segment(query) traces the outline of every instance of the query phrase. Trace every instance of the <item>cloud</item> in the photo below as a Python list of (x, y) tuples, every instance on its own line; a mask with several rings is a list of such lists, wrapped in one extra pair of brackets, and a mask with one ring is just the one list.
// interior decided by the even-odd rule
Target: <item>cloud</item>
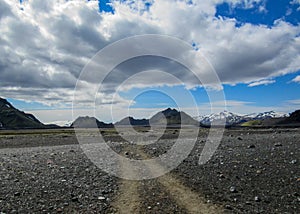
[(300, 75), (296, 76), (292, 81), (292, 82), (299, 83), (300, 83)]
[[(300, 1), (300, 0), (292, 0), (290, 3), (290, 4), (295, 5), (300, 5)], [(297, 8), (297, 11), (300, 11), (300, 6)]]
[(296, 4), (300, 5), (300, 0), (293, 0), (289, 3), (292, 4)]
[[(203, 1), (197, 0), (190, 4), (185, 1), (157, 0), (148, 1), (147, 7), (139, 1), (113, 1), (111, 5), (115, 13), (99, 13), (98, 1), (75, 1), (55, 0), (51, 1), (35, 0), (25, 1), (21, 4), (16, 1), (5, 0), (0, 2), (0, 74), (1, 80), (0, 84), (1, 96), (38, 101), (49, 105), (70, 104), (72, 100), (73, 89), (83, 67), (96, 52), (110, 43), (131, 36), (143, 34), (160, 34), (174, 36), (192, 44), (197, 44), (198, 51), (206, 57), (215, 69), (221, 81), (225, 84), (245, 83), (253, 86), (273, 82), (265, 79), (296, 72), (300, 69), (300, 28), (282, 20), (277, 20), (272, 27), (245, 23), (238, 25), (237, 20), (224, 17), (215, 17), (217, 5), (227, 1), (232, 7), (252, 8), (258, 5), (264, 6), (265, 0), (223, 0)], [(190, 86), (196, 85), (195, 78), (179, 66), (167, 60), (156, 60), (154, 64), (150, 59), (140, 59), (132, 62), (143, 62), (145, 66), (134, 65), (128, 62), (117, 68), (106, 81), (106, 90), (99, 95), (102, 104), (110, 103), (111, 95), (123, 80), (141, 70), (169, 71)], [(179, 83), (164, 77), (160, 78), (155, 78), (149, 73), (129, 83), (126, 87), (147, 87), (151, 85), (175, 85)], [(94, 78), (90, 78), (86, 83), (86, 91), (95, 86)], [(87, 95), (82, 93), (81, 100), (89, 100)], [(128, 103), (125, 99), (119, 98), (118, 103)], [(190, 62), (197, 64), (197, 59), (191, 57)]]
[(272, 84), (276, 82), (275, 80), (262, 80), (260, 81), (253, 82), (249, 84), (248, 83), (248, 87), (253, 87), (263, 85), (267, 85)]
[(300, 99), (298, 100), (289, 100), (288, 103), (294, 105), (299, 105), (300, 107)]

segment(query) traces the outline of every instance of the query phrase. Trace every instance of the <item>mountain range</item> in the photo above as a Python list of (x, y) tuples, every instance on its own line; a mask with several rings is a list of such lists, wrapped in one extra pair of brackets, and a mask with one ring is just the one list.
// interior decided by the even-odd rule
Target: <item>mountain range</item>
[[(260, 113), (244, 115), (237, 114), (227, 111), (223, 111), (219, 113), (215, 113), (204, 116), (199, 116), (193, 118), (186, 113), (175, 109), (168, 108), (155, 114), (149, 119), (136, 119), (132, 117), (126, 117), (115, 124), (102, 122), (97, 119), (98, 118), (85, 116), (86, 117), (79, 117), (69, 126), (72, 128), (93, 128), (96, 126), (99, 128), (111, 128), (115, 125), (122, 126), (156, 126), (172, 126), (187, 125), (208, 127), (212, 125), (222, 124), (225, 120), (225, 126), (259, 126), (263, 127), (270, 126), (300, 126), (300, 109), (294, 112), (289, 115), (272, 111)], [(46, 125), (40, 122), (34, 115), (26, 113), (17, 109), (5, 99), (0, 98), (0, 129), (22, 129), (48, 128), (57, 128), (60, 126), (54, 125)]]
[(174, 109), (169, 108), (157, 113), (154, 115), (149, 119), (136, 119), (132, 117), (127, 117), (116, 123), (115, 124), (115, 125), (124, 126), (130, 125), (135, 126), (165, 126), (163, 125), (170, 126), (177, 126), (181, 124), (184, 125), (193, 125), (198, 126), (199, 122), (194, 119), (183, 111), (178, 111)]
[(214, 113), (209, 115), (203, 116), (196, 118), (200, 121), (200, 125), (205, 126), (209, 126), (213, 123), (216, 124), (220, 124), (224, 123), (221, 121), (225, 120), (225, 126), (233, 126), (245, 124), (246, 122), (253, 121), (257, 121), (257, 120), (261, 121), (269, 119), (282, 118), (288, 117), (288, 115), (284, 113), (274, 112), (276, 111), (271, 111), (260, 113), (255, 113), (244, 115), (236, 114), (225, 110), (225, 111), (218, 113)]

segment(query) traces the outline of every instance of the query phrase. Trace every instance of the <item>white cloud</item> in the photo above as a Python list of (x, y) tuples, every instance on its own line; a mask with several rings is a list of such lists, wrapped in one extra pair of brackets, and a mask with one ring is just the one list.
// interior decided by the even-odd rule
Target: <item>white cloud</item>
[(300, 107), (300, 99), (298, 100), (289, 100), (288, 103), (294, 105), (299, 105)]
[[(295, 5), (300, 5), (300, 0), (293, 0), (289, 3)], [(299, 8), (298, 6), (297, 11), (300, 11), (300, 7)]]
[[(106, 13), (98, 13), (98, 1), (33, 0), (27, 1), (21, 5), (17, 1), (5, 0), (0, 2), (0, 72), (1, 80), (0, 85), (1, 95), (12, 98), (37, 101), (51, 105), (70, 103), (72, 99), (74, 86), (82, 68), (97, 51), (110, 43), (129, 36), (152, 33), (175, 36), (186, 41), (191, 44), (196, 43), (199, 50), (212, 64), (224, 84), (248, 83), (252, 86), (260, 84), (269, 84), (273, 82), (267, 79), (298, 71), (300, 67), (300, 26), (294, 26), (282, 20), (277, 20), (272, 27), (247, 24), (237, 27), (237, 20), (224, 17), (215, 18), (216, 5), (226, 1), (233, 7), (253, 8), (256, 4), (263, 7), (265, 0), (231, 0), (193, 1), (192, 6), (184, 1), (158, 0), (152, 0), (149, 11), (138, 1), (113, 2), (114, 14)], [(113, 75), (107, 83), (107, 91), (101, 94), (102, 103), (110, 103), (111, 93), (119, 85), (121, 80), (135, 73), (128, 71), (129, 66), (124, 66), (119, 73), (124, 75)], [(194, 78), (186, 72), (177, 72), (181, 67), (172, 67), (178, 78), (184, 80), (191, 85), (195, 84)], [(131, 82), (132, 86), (139, 84), (139, 87), (149, 86), (149, 80), (154, 79), (152, 74), (144, 75), (144, 79), (138, 78), (136, 82)], [(153, 67), (148, 67), (154, 70), (164, 70), (170, 68), (171, 62), (159, 62)], [(159, 85), (163, 84), (170, 85), (178, 84), (166, 78), (157, 78), (151, 83)], [(129, 102), (119, 97), (118, 103)], [(82, 94), (82, 100), (88, 96), (95, 96)], [(92, 84), (85, 88), (94, 87)]]
[(249, 84), (248, 83), (248, 87), (253, 87), (263, 85), (267, 85), (272, 84), (276, 82), (275, 80), (262, 80), (260, 81), (253, 82)]
[(300, 83), (300, 75), (299, 75), (295, 77), (292, 81), (293, 82)]
[(300, 6), (300, 0), (293, 0), (289, 3), (292, 4), (299, 4)]

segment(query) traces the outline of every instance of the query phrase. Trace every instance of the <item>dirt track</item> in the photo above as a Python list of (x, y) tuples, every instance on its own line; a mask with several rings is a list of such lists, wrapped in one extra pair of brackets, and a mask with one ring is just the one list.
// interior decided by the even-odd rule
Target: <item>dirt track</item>
[[(135, 181), (123, 179), (119, 190), (120, 194), (113, 203), (112, 206), (117, 213), (146, 213), (144, 212), (152, 213), (163, 212), (168, 213), (177, 212), (206, 214), (215, 214), (222, 213), (222, 209), (220, 205), (207, 204), (205, 198), (198, 193), (193, 192), (191, 189), (183, 185), (181, 181), (176, 178), (175, 176), (170, 173), (168, 173), (156, 179), (152, 179), (156, 182), (153, 186), (160, 186), (163, 190), (164, 198), (167, 198), (172, 201), (174, 208), (170, 207), (163, 210), (165, 211), (159, 210), (151, 211), (152, 206), (147, 206), (148, 211), (142, 210), (141, 212), (140, 207), (143, 203), (143, 198), (139, 193), (139, 189), (141, 190), (143, 185), (145, 185), (146, 181)], [(120, 162), (122, 170), (123, 175), (135, 173), (129, 165), (124, 164), (124, 162)], [(135, 151), (130, 151), (130, 147), (126, 147), (126, 152), (138, 153), (143, 159), (147, 159), (150, 157), (140, 149), (136, 149)], [(153, 172), (149, 173), (155, 173), (159, 171), (163, 170), (163, 166), (158, 163), (152, 167)], [(156, 195), (156, 191), (149, 191), (148, 194)], [(156, 205), (160, 205), (160, 202), (157, 202)], [(180, 208), (182, 209), (178, 209), (177, 206)], [(145, 164), (145, 168), (147, 167)]]

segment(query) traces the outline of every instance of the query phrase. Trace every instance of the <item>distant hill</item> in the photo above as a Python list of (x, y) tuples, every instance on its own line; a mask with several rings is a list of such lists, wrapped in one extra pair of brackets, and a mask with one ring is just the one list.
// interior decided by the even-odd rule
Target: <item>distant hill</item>
[(194, 119), (183, 111), (180, 112), (175, 109), (168, 108), (166, 110), (159, 112), (152, 117), (150, 119), (150, 125), (162, 125), (166, 124), (167, 126), (178, 125), (190, 125), (199, 126), (199, 122)]
[(17, 129), (44, 128), (53, 127), (51, 126), (47, 126), (42, 123), (37, 119), (36, 119), (34, 115), (26, 113), (17, 109), (5, 99), (1, 98), (0, 99), (0, 128), (3, 129)]
[[(261, 118), (263, 119), (256, 119), (260, 117), (253, 118), (252, 120), (242, 124), (242, 126), (246, 126), (265, 127), (290, 127), (288, 126), (296, 127), (300, 127), (300, 110), (298, 110), (290, 114), (290, 116), (287, 116), (287, 114), (277, 113), (275, 113), (271, 111), (271, 117), (270, 114), (267, 116)], [(264, 115), (264, 113), (259, 114), (262, 115)]]
[(90, 117), (86, 116), (87, 117), (78, 117), (71, 125), (71, 127), (76, 128), (96, 128), (95, 126), (96, 124), (98, 128), (112, 128), (114, 127), (113, 124), (107, 124), (103, 122), (98, 120), (94, 117)]
[(153, 116), (149, 119), (136, 119), (132, 117), (127, 117), (116, 123), (116, 125), (122, 126), (126, 126), (130, 125), (135, 126), (144, 126), (159, 125), (178, 126), (182, 124), (183, 125), (193, 125), (197, 126), (200, 124), (190, 116), (184, 112), (180, 112), (175, 109), (168, 108), (166, 110), (159, 112)]
[(290, 114), (290, 116), (284, 119), (277, 123), (280, 125), (285, 125), (287, 124), (296, 125), (296, 124), (300, 126), (300, 110), (296, 110), (296, 111)]
[(132, 117), (127, 117), (125, 118), (120, 121), (116, 123), (115, 124), (115, 125), (120, 126), (131, 126), (129, 125), (134, 126), (149, 126), (149, 120), (145, 119), (136, 119)]

